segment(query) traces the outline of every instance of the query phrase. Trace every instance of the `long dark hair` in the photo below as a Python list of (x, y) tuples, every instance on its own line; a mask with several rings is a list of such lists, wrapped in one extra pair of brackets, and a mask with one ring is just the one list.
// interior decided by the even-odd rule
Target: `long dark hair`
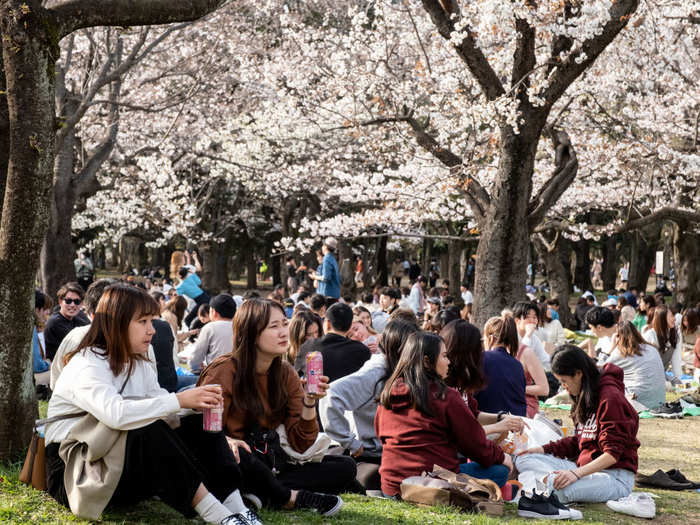
[(134, 353), (130, 347), (128, 331), (130, 322), (147, 315), (158, 316), (161, 311), (156, 301), (145, 291), (134, 286), (119, 283), (106, 288), (97, 305), (93, 320), (87, 333), (74, 351), (68, 353), (64, 358), (64, 364), (68, 363), (73, 356), (84, 349), (88, 348), (98, 355), (104, 356), (109, 362), (110, 369), (116, 377), (128, 368), (130, 375), (134, 360), (147, 360), (147, 357), (139, 353)]
[(177, 321), (178, 329), (181, 327), (185, 314), (187, 306), (187, 300), (183, 296), (179, 295), (169, 300), (166, 304), (165, 310), (172, 312), (176, 317)]
[(578, 395), (572, 396), (573, 404), (571, 412), (572, 418), (576, 424), (583, 423), (593, 414), (597, 411), (599, 396), (599, 383), (600, 373), (594, 361), (579, 347), (571, 344), (566, 344), (558, 347), (553, 355), (551, 362), (552, 371), (558, 375), (574, 376), (577, 371), (582, 371), (581, 388)]
[(455, 388), (462, 393), (470, 393), (481, 390), (485, 385), (485, 378), (482, 365), (483, 349), (481, 334), (477, 327), (461, 319), (452, 321), (445, 326), (439, 334), (444, 339), (450, 363), (445, 381), (448, 386)]
[[(684, 335), (693, 335), (696, 331), (700, 323), (700, 311), (694, 308), (689, 308), (684, 314), (682, 318), (681, 325), (681, 330)], [(688, 326), (682, 325), (684, 320)]]
[[(276, 302), (265, 299), (254, 298), (245, 301), (235, 314), (233, 321), (233, 355), (236, 361), (237, 368), (233, 381), (233, 392), (232, 403), (235, 409), (245, 414), (247, 420), (253, 421), (265, 413), (263, 402), (256, 386), (257, 339), (267, 326), (273, 309), (277, 309), (284, 315), (284, 308)], [(290, 365), (282, 360), (282, 355), (274, 358), (267, 373), (268, 393), (268, 400), (272, 419), (278, 419), (283, 418), (287, 409), (288, 394), (285, 388)]]
[(385, 356), (385, 374), (381, 381), (386, 381), (395, 370), (400, 358), (402, 348), (409, 336), (414, 333), (418, 332), (418, 328), (415, 323), (399, 319), (389, 321), (385, 327), (380, 337), (378, 345)]
[(386, 408), (391, 409), (391, 391), (395, 384), (401, 381), (406, 385), (409, 391), (408, 395), (413, 407), (427, 417), (433, 416), (430, 397), (432, 384), (438, 385), (437, 396), (443, 398), (447, 387), (436, 371), (435, 366), (441, 350), (442, 340), (438, 335), (426, 332), (415, 332), (408, 337), (403, 347), (399, 361), (395, 370), (387, 382), (380, 396), (380, 404)]
[(668, 325), (667, 318), (669, 310), (665, 304), (661, 304), (655, 308), (653, 318), (651, 322), (651, 328), (655, 330), (659, 346), (658, 351), (663, 354), (667, 351), (666, 347), (668, 343), (671, 348), (675, 348), (678, 342), (678, 334), (676, 328)]

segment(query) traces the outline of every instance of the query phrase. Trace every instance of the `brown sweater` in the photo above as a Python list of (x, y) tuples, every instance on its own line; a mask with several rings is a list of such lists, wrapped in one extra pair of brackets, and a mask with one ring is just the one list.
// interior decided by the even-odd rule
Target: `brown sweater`
[[(302, 419), (301, 414), (303, 408), (302, 403), (304, 393), (299, 376), (291, 365), (285, 361), (286, 389), (288, 396), (287, 408), (284, 418), (279, 420), (272, 417), (268, 400), (268, 379), (267, 374), (258, 374), (256, 378), (256, 387), (261, 396), (264, 409), (264, 413), (257, 416), (257, 421), (262, 429), (270, 430), (277, 428), (280, 424), (284, 424), (288, 439), (292, 448), (298, 452), (304, 452), (315, 442), (319, 429), (316, 418), (309, 420)], [(235, 409), (231, 401), (233, 394), (233, 381), (238, 364), (232, 354), (227, 354), (216, 359), (202, 372), (198, 381), (198, 386), (210, 384), (218, 384), (222, 386), (224, 401), (223, 423), (226, 434), (234, 439), (244, 439), (246, 432), (246, 414), (239, 410)]]

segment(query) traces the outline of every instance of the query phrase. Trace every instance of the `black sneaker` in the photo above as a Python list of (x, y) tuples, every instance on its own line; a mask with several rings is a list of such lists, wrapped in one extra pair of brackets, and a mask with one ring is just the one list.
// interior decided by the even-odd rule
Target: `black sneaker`
[(681, 406), (679, 402), (674, 402), (672, 403), (666, 403), (655, 409), (650, 410), (651, 414), (658, 417), (669, 418), (673, 418), (678, 419), (683, 418), (682, 410)]
[(310, 509), (315, 511), (324, 516), (332, 516), (338, 513), (344, 503), (339, 496), (320, 493), (303, 490), (299, 490), (296, 498), (295, 507), (299, 509)]
[(241, 514), (233, 514), (222, 520), (220, 525), (250, 525), (250, 522)]
[(518, 503), (518, 516), (522, 517), (542, 519), (552, 519), (557, 520), (570, 518), (570, 513), (566, 510), (560, 509), (547, 499), (533, 491), (532, 496), (528, 496), (523, 493)]
[(556, 494), (553, 492), (551, 492), (547, 499), (550, 503), (561, 510), (568, 511), (569, 515), (568, 519), (577, 520), (582, 519), (582, 513), (576, 509), (571, 508), (560, 502)]

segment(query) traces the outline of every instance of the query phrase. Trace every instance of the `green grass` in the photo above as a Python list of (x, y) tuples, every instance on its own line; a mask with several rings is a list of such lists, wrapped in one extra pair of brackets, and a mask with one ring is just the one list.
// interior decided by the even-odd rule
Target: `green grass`
[[(461, 513), (450, 508), (423, 508), (404, 503), (344, 494), (345, 506), (337, 517), (325, 518), (309, 512), (284, 512), (262, 511), (262, 520), (267, 525), (297, 524), (302, 525), (398, 524), (413, 525), (446, 524), (492, 525), (504, 522), (515, 525), (549, 522), (517, 518), (515, 505), (506, 504), (504, 516), (499, 518)], [(657, 469), (680, 468), (689, 479), (700, 480), (700, 418), (687, 418), (682, 420), (641, 420), (639, 438), (642, 443), (640, 450), (640, 472), (652, 473)], [(66, 509), (54, 502), (48, 495), (24, 486), (17, 479), (21, 464), (0, 465), (0, 523), (25, 524), (56, 524), (69, 523), (88, 524), (83, 520), (77, 519)], [(690, 491), (678, 492), (658, 490), (647, 490), (658, 495), (656, 523), (689, 525), (700, 523), (700, 494)], [(148, 501), (127, 509), (109, 509), (101, 522), (109, 525), (126, 524), (161, 524), (202, 523), (201, 520), (187, 520), (160, 502)], [(585, 523), (631, 525), (645, 522), (640, 519), (614, 513), (601, 504), (577, 505), (583, 513)], [(549, 415), (570, 422), (568, 411), (550, 410)], [(46, 403), (40, 403), (40, 413), (45, 414)]]

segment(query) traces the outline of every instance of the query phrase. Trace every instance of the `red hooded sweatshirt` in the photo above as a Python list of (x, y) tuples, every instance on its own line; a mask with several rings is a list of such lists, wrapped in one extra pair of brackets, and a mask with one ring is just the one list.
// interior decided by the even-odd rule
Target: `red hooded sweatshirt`
[(546, 444), (543, 448), (545, 453), (572, 460), (580, 466), (590, 463), (606, 451), (618, 461), (608, 469), (625, 469), (636, 473), (638, 465), (638, 450), (640, 443), (637, 438), (639, 419), (637, 413), (627, 400), (624, 393), (624, 371), (617, 366), (608, 363), (604, 367), (599, 380), (599, 399), (597, 411), (583, 424), (577, 424), (576, 435)]
[(471, 410), (455, 389), (447, 388), (443, 400), (436, 396), (438, 386), (432, 385), (431, 394), (433, 417), (428, 417), (412, 406), (408, 396), (408, 387), (400, 380), (393, 385), (390, 398), (391, 410), (379, 405), (375, 419), (375, 431), (383, 446), (380, 470), (382, 491), (387, 495), (397, 495), (400, 491), (400, 484), (406, 478), (426, 472), (431, 472), (436, 464), (455, 472), (459, 472), (458, 452), (485, 467), (504, 462), (504, 454), (502, 449), (486, 438), (484, 431)]

